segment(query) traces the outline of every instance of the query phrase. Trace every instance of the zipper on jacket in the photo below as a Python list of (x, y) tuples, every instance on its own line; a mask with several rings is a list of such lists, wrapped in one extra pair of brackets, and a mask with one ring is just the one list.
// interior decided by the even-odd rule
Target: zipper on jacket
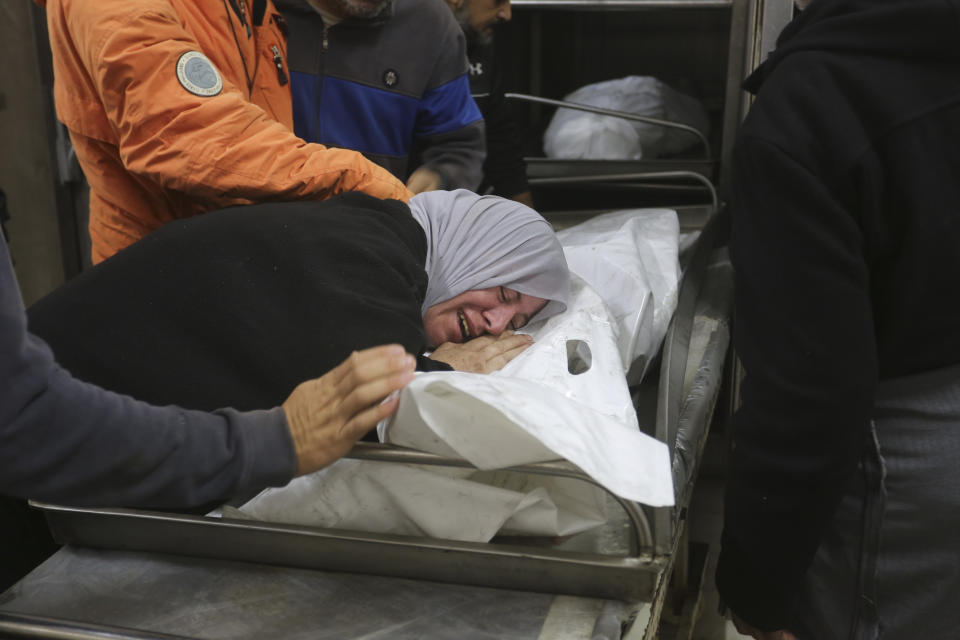
[(247, 18), (246, 4), (246, 0), (239, 0), (240, 9), (241, 17), (241, 21), (246, 31), (248, 39), (252, 36), (252, 32), (250, 24)]
[(247, 17), (246, 4), (246, 0), (229, 0), (230, 4), (238, 18), (241, 24), (245, 29), (248, 38), (252, 37), (252, 31)]
[[(241, 11), (237, 4), (237, 0), (229, 0), (229, 9), (227, 0), (222, 0), (223, 6), (231, 33), (235, 42), (240, 60), (242, 64), (248, 91), (248, 98), (252, 98), (253, 86), (253, 79), (250, 74), (243, 48), (240, 43), (235, 30), (233, 20), (230, 16), (231, 8), (248, 32), (248, 37), (251, 32), (249, 25), (246, 21), (245, 16), (245, 9)], [(245, 0), (241, 0), (245, 6)]]
[(317, 97), (316, 102), (317, 106), (316, 119), (316, 141), (322, 143), (323, 139), (321, 114), (322, 106), (323, 81), (325, 70), (325, 54), (328, 50), (329, 46), (329, 40), (328, 36), (329, 26), (321, 19), (323, 26), (321, 41), (320, 69), (317, 78)]
[(271, 50), (273, 54), (273, 61), (276, 66), (279, 84), (283, 86), (289, 82), (283, 68), (283, 59), (279, 48), (275, 45), (271, 45)]

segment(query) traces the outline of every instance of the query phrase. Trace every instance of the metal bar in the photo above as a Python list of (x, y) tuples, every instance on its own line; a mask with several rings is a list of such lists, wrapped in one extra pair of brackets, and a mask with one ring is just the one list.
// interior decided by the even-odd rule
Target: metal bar
[[(677, 504), (684, 505), (688, 504), (713, 415), (716, 410), (722, 376), (715, 375), (714, 371), (705, 372), (698, 369), (695, 376), (686, 375), (684, 394), (686, 398), (679, 416), (675, 451), (677, 454), (673, 462), (673, 477), (675, 486), (683, 488), (676, 495)], [(697, 315), (717, 319), (713, 335), (703, 351), (703, 362), (710, 362), (713, 369), (722, 368), (726, 360), (730, 334), (728, 322), (718, 320), (729, 317), (732, 294), (732, 266), (722, 262), (711, 265), (701, 289)]]
[[(679, 293), (677, 307), (672, 317), (664, 343), (658, 393), (655, 436), (666, 444), (671, 453), (671, 463), (675, 455), (676, 438), (683, 401), (683, 388), (689, 356), (690, 339), (693, 329), (695, 308), (718, 224), (715, 214), (707, 224), (697, 242), (697, 247), (685, 272)], [(676, 502), (677, 507), (656, 509), (654, 513), (654, 548), (656, 553), (667, 553), (670, 546), (676, 513), (680, 503)], [(675, 487), (677, 496), (683, 487)]]
[[(676, 210), (679, 218), (681, 232), (698, 231), (702, 229), (712, 213), (712, 208), (707, 205), (683, 205), (683, 206), (668, 207)], [(559, 230), (570, 227), (600, 213), (608, 213), (610, 209), (595, 210), (591, 209), (543, 211), (541, 213), (555, 229)]]
[[(562, 477), (574, 479), (593, 484), (612, 496), (624, 510), (630, 519), (633, 529), (632, 541), (634, 555), (642, 549), (649, 549), (653, 542), (653, 536), (645, 514), (637, 503), (623, 498), (611, 492), (571, 463), (561, 460), (552, 462), (544, 462), (510, 467), (503, 470), (512, 472)], [(442, 456), (387, 444), (360, 442), (345, 457), (373, 461), (466, 468), (477, 468), (466, 460)]]
[(516, 99), (599, 114), (681, 130), (697, 137), (704, 149), (704, 157), (708, 159), (712, 158), (710, 144), (704, 134), (694, 127), (661, 119), (620, 111), (607, 109), (576, 103), (516, 93), (505, 93), (504, 96), (509, 99)]
[(637, 601), (649, 598), (660, 578), (667, 559), (645, 553), (635, 557), (611, 556), (513, 544), (465, 542), (397, 535), (336, 530), (244, 520), (179, 515), (126, 509), (92, 509), (65, 507), (30, 502), (45, 512), (58, 542), (102, 548), (163, 553), (373, 575), (387, 575), (444, 582)]
[(735, 0), (731, 13), (722, 128), (721, 149), (719, 161), (719, 182), (721, 194), (729, 194), (729, 184), (730, 164), (735, 136), (745, 111), (744, 106), (747, 101), (747, 93), (741, 88), (741, 84), (746, 75), (747, 53), (751, 40), (748, 27), (751, 13), (755, 4), (754, 0)]
[(530, 156), (523, 158), (527, 165), (527, 175), (531, 178), (548, 178), (564, 176), (604, 175), (628, 173), (641, 173), (661, 171), (690, 171), (698, 173), (710, 179), (714, 177), (717, 165), (714, 160), (694, 159), (612, 160), (584, 159), (567, 159)]
[(673, 179), (688, 179), (700, 183), (709, 191), (711, 198), (711, 205), (714, 212), (719, 208), (719, 201), (716, 189), (710, 180), (699, 173), (688, 171), (663, 171), (661, 172), (648, 172), (583, 176), (572, 176), (530, 179), (529, 183), (540, 185), (586, 183), (631, 181), (640, 180)]
[(0, 635), (4, 638), (26, 638), (60, 640), (191, 640), (185, 636), (148, 632), (133, 629), (81, 622), (51, 617), (20, 614), (0, 611)]

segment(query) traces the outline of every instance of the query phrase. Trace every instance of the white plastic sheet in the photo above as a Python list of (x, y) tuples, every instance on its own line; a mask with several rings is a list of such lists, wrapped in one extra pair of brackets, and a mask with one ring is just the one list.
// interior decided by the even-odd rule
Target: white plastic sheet
[[(674, 128), (560, 107), (555, 113), (544, 134), (544, 151), (548, 157), (571, 159), (629, 159), (654, 158), (667, 154), (675, 154), (697, 144), (698, 140), (693, 134)], [(641, 115), (691, 126), (707, 136), (709, 123), (706, 110), (696, 99), (678, 92), (656, 78), (647, 76), (629, 76), (583, 86), (565, 97), (563, 101)]]
[(498, 533), (550, 532), (554, 535), (571, 535), (604, 523), (601, 491), (593, 486), (550, 478), (459, 469), (388, 464), (376, 462), (344, 459), (325, 469), (294, 480), (285, 487), (266, 490), (241, 507), (240, 514), (259, 520), (339, 529), (485, 542)]
[(659, 349), (676, 306), (680, 273), (678, 258), (679, 226), (676, 212), (668, 209), (633, 209), (601, 215), (576, 226), (558, 233), (570, 269), (589, 283), (605, 301), (618, 326), (617, 336), (624, 372), (628, 371), (633, 363), (639, 361), (640, 365), (636, 370), (638, 379), (645, 371), (646, 366)]
[(409, 466), (344, 460), (312, 476), (297, 479), (285, 488), (266, 491), (241, 509), (249, 515), (267, 520), (485, 542), (497, 532), (557, 536), (585, 530), (604, 522), (604, 499), (600, 489), (579, 481), (494, 471), (514, 465), (558, 459), (568, 459), (608, 490), (624, 498), (657, 506), (673, 504), (672, 477), (667, 446), (640, 432), (623, 373), (635, 353), (656, 351), (675, 303), (678, 278), (676, 213), (665, 210), (636, 210), (602, 216), (560, 235), (573, 271), (596, 285), (602, 296), (581, 277), (574, 277), (573, 297), (567, 312), (529, 327), (536, 343), (499, 372), (489, 375), (448, 372), (421, 374), (402, 392), (399, 412), (378, 428), (382, 440), (438, 454), (464, 458), (482, 471)]

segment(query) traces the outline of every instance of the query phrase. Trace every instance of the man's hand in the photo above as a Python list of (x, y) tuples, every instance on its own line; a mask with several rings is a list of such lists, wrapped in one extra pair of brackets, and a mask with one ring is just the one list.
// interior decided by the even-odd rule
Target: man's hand
[(738, 632), (752, 637), (756, 640), (797, 640), (796, 636), (788, 631), (784, 630), (770, 631), (766, 632), (758, 630), (751, 625), (743, 621), (735, 614), (731, 613), (731, 617)]
[(456, 370), (475, 373), (489, 373), (500, 369), (533, 344), (533, 339), (528, 335), (506, 331), (498, 336), (484, 335), (461, 344), (448, 342), (441, 345), (430, 355), (431, 359), (447, 363)]
[(392, 414), (398, 406), (399, 397), (382, 402), (391, 393), (403, 387), (414, 378), (415, 359), (399, 345), (388, 345), (352, 353), (348, 359), (322, 377), (301, 383), (282, 405), (292, 435), (298, 462), (297, 475), (313, 472), (334, 462), (350, 451), (357, 440), (382, 419)]
[(407, 181), (407, 188), (414, 194), (440, 189), (441, 183), (441, 179), (439, 174), (435, 171), (426, 167), (418, 167), (410, 176)]

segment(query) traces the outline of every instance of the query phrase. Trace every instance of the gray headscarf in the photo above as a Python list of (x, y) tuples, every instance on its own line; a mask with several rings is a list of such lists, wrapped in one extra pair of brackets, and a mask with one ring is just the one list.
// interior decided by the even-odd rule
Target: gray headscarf
[(536, 212), (522, 204), (496, 196), (481, 196), (466, 190), (424, 192), (414, 196), (409, 204), (413, 216), (425, 231), (427, 240), (426, 270), (428, 277), (428, 286), (422, 312), (434, 305), (452, 298), (466, 291), (504, 286), (522, 293), (550, 300), (536, 316), (537, 321), (566, 310), (570, 287), (570, 276), (562, 248), (548, 222)]

